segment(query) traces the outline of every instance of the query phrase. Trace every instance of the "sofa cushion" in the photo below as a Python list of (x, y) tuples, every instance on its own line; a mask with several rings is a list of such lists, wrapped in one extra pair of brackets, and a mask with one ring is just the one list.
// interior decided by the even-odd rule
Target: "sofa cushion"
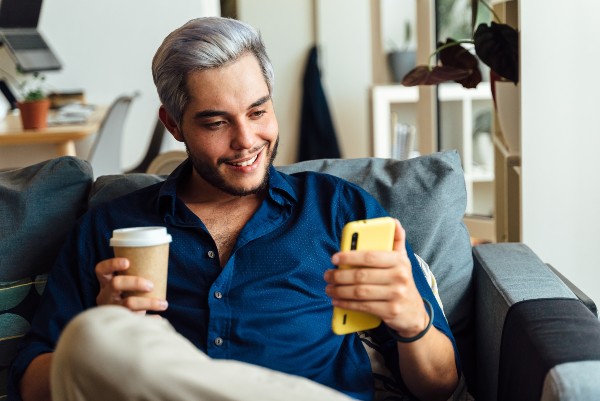
[(45, 273), (49, 271), (67, 234), (74, 225), (76, 220), (86, 207), (88, 193), (92, 183), (92, 171), (88, 163), (71, 157), (62, 157), (20, 169), (0, 173), (0, 387), (0, 398), (5, 394), (6, 370), (16, 352), (18, 340), (29, 330), (31, 318), (37, 306), (46, 281)]
[(81, 213), (85, 210), (88, 193), (92, 183), (92, 173), (90, 165), (86, 162), (72, 157), (62, 157), (23, 168), (0, 173), (0, 256), (0, 282), (9, 282), (49, 271), (64, 239)]
[(138, 173), (119, 175), (107, 175), (98, 177), (93, 186), (90, 192), (89, 201), (90, 210), (100, 204), (136, 190), (153, 184), (165, 180), (166, 176)]

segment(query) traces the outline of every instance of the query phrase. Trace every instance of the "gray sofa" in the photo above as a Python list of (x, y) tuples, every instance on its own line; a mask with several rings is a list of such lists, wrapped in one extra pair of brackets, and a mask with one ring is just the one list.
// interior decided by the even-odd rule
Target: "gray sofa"
[[(524, 244), (488, 244), (471, 248), (469, 235), (462, 221), (467, 199), (459, 154), (449, 151), (404, 161), (369, 158), (309, 161), (278, 168), (288, 173), (306, 170), (321, 171), (340, 176), (358, 184), (374, 195), (393, 216), (399, 218), (407, 230), (407, 237), (416, 252), (429, 263), (437, 279), (446, 315), (456, 336), (470, 393), (478, 400), (585, 400), (600, 399), (600, 326), (593, 302), (560, 278)], [(60, 245), (80, 214), (100, 203), (133, 190), (165, 179), (157, 175), (137, 174), (99, 177), (94, 183), (90, 164), (74, 158), (63, 157), (18, 170), (0, 173), (0, 400), (5, 390), (7, 368), (15, 352), (19, 340), (27, 330)]]

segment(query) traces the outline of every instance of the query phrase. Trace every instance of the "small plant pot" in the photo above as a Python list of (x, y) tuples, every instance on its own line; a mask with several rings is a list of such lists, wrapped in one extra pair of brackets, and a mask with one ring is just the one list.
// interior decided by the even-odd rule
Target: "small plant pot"
[(17, 103), (20, 113), (23, 129), (39, 129), (47, 127), (48, 112), (50, 107), (50, 103), (49, 99), (42, 99), (42, 100), (19, 102)]
[(388, 62), (392, 76), (394, 82), (400, 83), (406, 74), (412, 70), (416, 65), (416, 51), (394, 51), (388, 54)]

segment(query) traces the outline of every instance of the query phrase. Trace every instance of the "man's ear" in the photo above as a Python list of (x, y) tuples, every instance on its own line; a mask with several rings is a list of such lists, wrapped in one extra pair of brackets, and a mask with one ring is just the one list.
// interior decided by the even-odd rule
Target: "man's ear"
[(162, 104), (159, 109), (159, 117), (162, 122), (166, 128), (176, 140), (180, 142), (184, 142), (184, 138), (178, 125), (175, 121), (169, 114)]

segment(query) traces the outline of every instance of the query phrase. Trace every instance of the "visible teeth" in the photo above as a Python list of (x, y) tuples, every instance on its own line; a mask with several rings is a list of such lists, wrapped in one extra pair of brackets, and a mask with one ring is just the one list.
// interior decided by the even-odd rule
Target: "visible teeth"
[(254, 163), (256, 160), (258, 156), (257, 154), (256, 156), (251, 159), (244, 162), (238, 163), (231, 163), (232, 165), (240, 167), (247, 166), (248, 166)]

